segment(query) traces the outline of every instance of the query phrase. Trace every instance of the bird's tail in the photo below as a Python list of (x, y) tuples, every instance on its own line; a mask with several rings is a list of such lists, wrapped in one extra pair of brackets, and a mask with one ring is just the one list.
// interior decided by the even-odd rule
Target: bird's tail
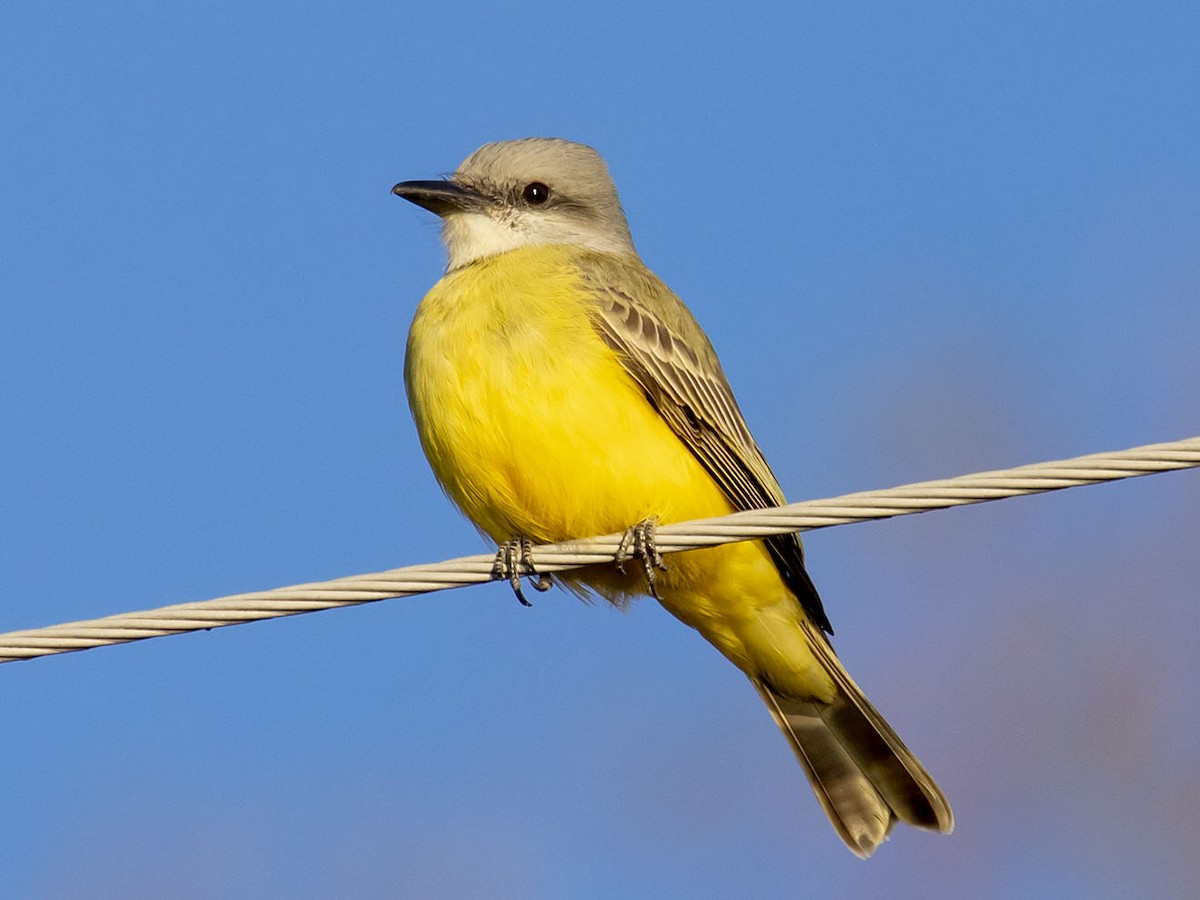
[(948, 834), (955, 824), (950, 806), (928, 773), (858, 688), (835, 655), (824, 635), (805, 621), (812, 649), (838, 688), (834, 702), (827, 704), (784, 696), (762, 681), (753, 682), (789, 741), (829, 819), (851, 851), (865, 859), (886, 839), (896, 821)]

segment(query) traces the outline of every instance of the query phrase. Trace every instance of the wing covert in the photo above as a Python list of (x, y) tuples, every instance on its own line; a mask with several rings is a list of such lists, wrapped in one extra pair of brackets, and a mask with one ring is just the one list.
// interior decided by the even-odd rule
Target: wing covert
[[(629, 372), (642, 388), (648, 400), (701, 463), (738, 510), (750, 510), (785, 504), (784, 494), (748, 428), (712, 345), (683, 302), (634, 258), (626, 259), (608, 254), (588, 254), (579, 261), (579, 269), (595, 298), (595, 325), (602, 338), (618, 355)], [(820, 599), (804, 567), (802, 546), (796, 533), (764, 539), (778, 569), (814, 623), (829, 634), (833, 632)]]

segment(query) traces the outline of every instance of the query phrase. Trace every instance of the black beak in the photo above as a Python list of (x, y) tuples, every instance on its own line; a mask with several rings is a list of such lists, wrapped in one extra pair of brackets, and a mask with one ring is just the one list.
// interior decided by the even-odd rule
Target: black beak
[(405, 181), (393, 186), (392, 193), (443, 217), (451, 213), (481, 208), (484, 204), (484, 198), (476, 191), (452, 181)]

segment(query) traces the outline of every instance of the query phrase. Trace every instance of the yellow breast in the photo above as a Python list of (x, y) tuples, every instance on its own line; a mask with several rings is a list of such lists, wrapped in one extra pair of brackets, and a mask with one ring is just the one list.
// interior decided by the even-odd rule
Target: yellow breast
[(418, 432), (438, 480), (467, 516), (498, 542), (521, 534), (537, 541), (554, 541), (622, 530), (652, 515), (668, 520), (728, 512), (728, 503), (695, 459), (646, 400), (644, 394), (594, 328), (589, 315), (590, 300), (571, 261), (574, 251), (570, 247), (546, 246), (521, 249), (484, 260), (445, 276), (422, 301), (410, 330), (405, 380)]

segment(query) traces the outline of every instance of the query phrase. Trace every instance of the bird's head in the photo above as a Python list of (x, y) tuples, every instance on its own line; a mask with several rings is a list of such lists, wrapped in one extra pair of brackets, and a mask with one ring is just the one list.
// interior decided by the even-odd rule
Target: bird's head
[(439, 215), (444, 220), (443, 238), (449, 253), (449, 270), (457, 269), (479, 259), (532, 245), (569, 244), (603, 252), (635, 254), (632, 238), (614, 186), (602, 156), (586, 145), (553, 138), (530, 138), (487, 144), (471, 154), (448, 180), (400, 182), (392, 192)]

